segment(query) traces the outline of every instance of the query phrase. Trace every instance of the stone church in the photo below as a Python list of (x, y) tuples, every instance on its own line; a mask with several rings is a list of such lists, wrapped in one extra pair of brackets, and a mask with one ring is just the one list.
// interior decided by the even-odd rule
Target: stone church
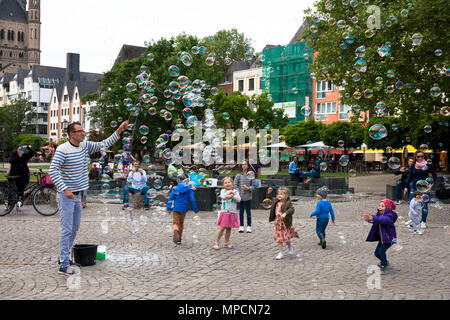
[(0, 77), (6, 73), (15, 73), (20, 69), (31, 69), (32, 65), (40, 65), (40, 30), (41, 26), (40, 17), (40, 0), (0, 0)]

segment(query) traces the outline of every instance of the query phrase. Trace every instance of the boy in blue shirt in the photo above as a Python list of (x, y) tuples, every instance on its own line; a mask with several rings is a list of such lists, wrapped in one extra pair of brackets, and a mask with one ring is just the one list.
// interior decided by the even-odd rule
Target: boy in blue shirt
[(321, 245), (324, 250), (326, 247), (325, 234), (325, 230), (328, 224), (329, 220), (329, 214), (331, 214), (332, 222), (335, 226), (335, 218), (333, 209), (331, 203), (326, 199), (327, 195), (327, 190), (323, 187), (316, 191), (316, 198), (319, 200), (317, 204), (316, 209), (313, 213), (311, 213), (310, 217), (317, 216), (316, 225), (316, 233), (321, 241), (317, 245)]

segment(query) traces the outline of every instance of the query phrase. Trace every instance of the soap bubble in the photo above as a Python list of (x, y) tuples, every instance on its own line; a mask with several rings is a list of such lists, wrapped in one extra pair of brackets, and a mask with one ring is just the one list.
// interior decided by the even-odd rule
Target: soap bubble
[(432, 97), (439, 97), (441, 94), (441, 88), (439, 86), (435, 85), (430, 89), (430, 93)]
[(180, 73), (179, 67), (175, 65), (171, 65), (168, 70), (169, 75), (172, 77), (177, 77), (181, 74)]
[(154, 55), (154, 54), (150, 52), (151, 53), (148, 53), (146, 57), (147, 57), (147, 60), (151, 62), (152, 61), (153, 61), (155, 56)]
[(386, 76), (389, 78), (393, 78), (395, 76), (395, 72), (393, 70), (389, 70), (386, 72)]
[(156, 96), (152, 96), (150, 99), (150, 103), (153, 105), (156, 105), (158, 101), (158, 98)]
[(388, 162), (388, 158), (386, 156), (382, 156), (380, 160), (380, 161), (382, 164), (386, 164)]
[(354, 36), (350, 35), (347, 35), (344, 40), (346, 40), (344, 41), (348, 44), (352, 44), (354, 41)]
[(428, 134), (432, 132), (432, 127), (430, 125), (426, 125), (424, 128), (424, 132)]
[(143, 135), (148, 135), (149, 131), (149, 130), (148, 126), (144, 125), (141, 125), (139, 128), (139, 132)]
[(343, 145), (345, 144), (343, 140), (339, 140), (338, 142), (338, 146), (341, 147), (345, 146)]
[(135, 83), (129, 83), (126, 85), (126, 89), (128, 92), (132, 92), (136, 91), (137, 87), (137, 84)]
[(211, 87), (211, 94), (213, 95), (217, 95), (219, 91), (217, 87), (213, 87), (212, 89)]
[(348, 155), (342, 155), (339, 159), (339, 164), (343, 167), (347, 166), (348, 165), (350, 160)]
[(208, 56), (205, 61), (208, 66), (213, 66), (215, 61), (215, 58), (211, 56)]
[(442, 50), (440, 49), (436, 49), (434, 52), (435, 56), (436, 56), (440, 57), (442, 54)]
[(317, 25), (314, 24), (310, 26), (310, 30), (312, 33), (316, 33), (318, 32), (318, 28)]
[(385, 126), (381, 124), (376, 124), (369, 128), (369, 137), (374, 140), (380, 140), (386, 137), (387, 135), (387, 130)]
[(190, 108), (184, 108), (183, 111), (183, 116), (187, 119), (192, 116), (193, 112)]
[(366, 72), (367, 70), (367, 62), (363, 59), (358, 59), (354, 65), (356, 69), (360, 72)]
[(319, 166), (320, 166), (320, 170), (322, 171), (326, 171), (328, 167), (327, 163), (325, 162), (321, 162)]
[(427, 191), (430, 186), (428, 182), (425, 180), (418, 180), (416, 184), (416, 190), (423, 193)]
[(375, 81), (377, 85), (382, 85), (383, 83), (383, 78), (380, 76), (379, 76), (375, 78)]
[(230, 66), (233, 62), (233, 60), (231, 58), (227, 57), (226, 57), (224, 61), (225, 63), (225, 65)]
[(147, 136), (142, 136), (140, 140), (141, 144), (145, 144), (149, 141), (148, 140)]
[(366, 89), (364, 92), (365, 99), (366, 98), (372, 98), (373, 96), (373, 90), (371, 89)]
[(154, 189), (158, 190), (162, 188), (163, 184), (162, 180), (158, 178), (153, 181), (153, 185)]
[(247, 174), (247, 178), (250, 180), (254, 180), (255, 178), (255, 173), (253, 171), (249, 171)]
[(391, 48), (385, 45), (382, 45), (382, 46), (378, 48), (377, 52), (379, 55), (379, 56), (384, 58), (385, 57), (389, 57), (391, 54)]
[(172, 110), (171, 111), (175, 109), (175, 102), (169, 100), (169, 101), (166, 102), (165, 106), (168, 110)]
[(185, 52), (183, 52), (180, 59), (182, 63), (186, 66), (191, 66), (193, 62), (193, 58), (192, 57), (189, 53)]
[(375, 29), (367, 29), (365, 32), (366, 39), (367, 38), (372, 38), (376, 33)]
[(145, 155), (143, 158), (143, 162), (146, 163), (150, 163), (151, 159), (152, 158), (148, 155)]
[(358, 73), (354, 73), (352, 76), (352, 80), (355, 82), (359, 82), (361, 79), (361, 75)]
[(155, 115), (157, 111), (156, 108), (152, 107), (151, 108), (150, 107), (148, 111), (149, 113), (149, 114), (153, 116), (154, 115)]
[(447, 106), (445, 106), (441, 108), (440, 113), (441, 115), (448, 116), (450, 115), (450, 108)]
[(402, 240), (397, 238), (395, 239), (393, 239), (391, 245), (392, 243), (392, 248), (394, 251), (398, 251), (402, 250), (403, 246)]
[(391, 126), (391, 129), (395, 131), (398, 130), (399, 126), (397, 123), (393, 123)]
[(229, 120), (231, 116), (230, 115), (228, 112), (224, 112), (222, 115), (222, 118), (225, 120)]
[(396, 170), (400, 168), (401, 166), (401, 160), (397, 157), (391, 157), (388, 161), (388, 165), (392, 170)]
[(355, 177), (356, 175), (356, 170), (355, 169), (351, 169), (349, 170), (349, 174), (351, 177)]
[(361, 46), (355, 49), (355, 53), (356, 57), (357, 57), (361, 58), (365, 56), (365, 52), (366, 50), (365, 46)]
[(272, 205), (272, 200), (268, 198), (267, 198), (263, 200), (262, 204), (265, 209), (270, 209)]
[(412, 42), (413, 46), (417, 46), (420, 45), (423, 39), (423, 37), (421, 33), (417, 33), (413, 34), (412, 38)]
[(115, 121), (111, 121), (111, 127), (113, 128), (117, 127), (118, 123)]
[(308, 106), (306, 105), (302, 107), (301, 110), (301, 114), (305, 116), (310, 116), (311, 114), (311, 108)]
[(344, 20), (340, 20), (336, 22), (336, 26), (341, 29), (345, 27), (345, 23), (346, 24)]
[(382, 115), (384, 112), (386, 108), (385, 103), (383, 102), (378, 102), (375, 107), (375, 113)]
[(163, 118), (167, 121), (173, 120), (172, 119), (173, 116), (171, 112), (167, 111), (166, 111), (163, 116)]
[(441, 202), (440, 200), (436, 198), (432, 198), (429, 202), (430, 206), (434, 208), (439, 208), (440, 210), (441, 206)]

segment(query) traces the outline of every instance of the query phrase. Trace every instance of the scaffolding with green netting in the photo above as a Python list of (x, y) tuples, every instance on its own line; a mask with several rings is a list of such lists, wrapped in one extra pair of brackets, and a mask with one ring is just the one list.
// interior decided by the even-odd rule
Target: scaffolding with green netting
[[(301, 110), (303, 106), (308, 105), (312, 111), (312, 84), (311, 71), (309, 65), (312, 61), (313, 57), (313, 50), (309, 48), (305, 41), (283, 46), (279, 46), (267, 49), (263, 51), (263, 66), (262, 89), (270, 94), (274, 103), (274, 107), (283, 108), (291, 123), (295, 123), (305, 120), (305, 116)], [(307, 121), (311, 116), (307, 117)]]

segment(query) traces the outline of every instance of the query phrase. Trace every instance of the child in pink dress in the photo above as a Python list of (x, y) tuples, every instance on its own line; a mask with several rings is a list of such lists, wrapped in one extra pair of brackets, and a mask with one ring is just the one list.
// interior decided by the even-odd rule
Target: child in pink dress
[(289, 192), (287, 188), (282, 187), (278, 191), (277, 197), (273, 203), (270, 212), (269, 222), (274, 221), (274, 239), (277, 243), (279, 253), (275, 259), (279, 260), (284, 258), (283, 249), (283, 243), (287, 243), (289, 250), (289, 254), (291, 255), (294, 253), (292, 244), (291, 243), (291, 238), (299, 238), (299, 236), (292, 224), (292, 218), (295, 211), (289, 197)]
[(225, 229), (225, 240), (224, 247), (227, 248), (232, 249), (235, 247), (229, 243), (232, 228), (239, 228), (239, 220), (236, 214), (237, 212), (237, 202), (240, 202), (240, 196), (238, 190), (233, 189), (233, 179), (230, 177), (226, 177), (221, 181), (224, 187), (221, 191), (220, 196), (222, 200), (222, 204), (221, 209), (219, 212), (218, 226), (220, 227), (217, 233), (216, 239), (213, 248), (217, 250), (219, 249), (219, 244), (221, 237)]

